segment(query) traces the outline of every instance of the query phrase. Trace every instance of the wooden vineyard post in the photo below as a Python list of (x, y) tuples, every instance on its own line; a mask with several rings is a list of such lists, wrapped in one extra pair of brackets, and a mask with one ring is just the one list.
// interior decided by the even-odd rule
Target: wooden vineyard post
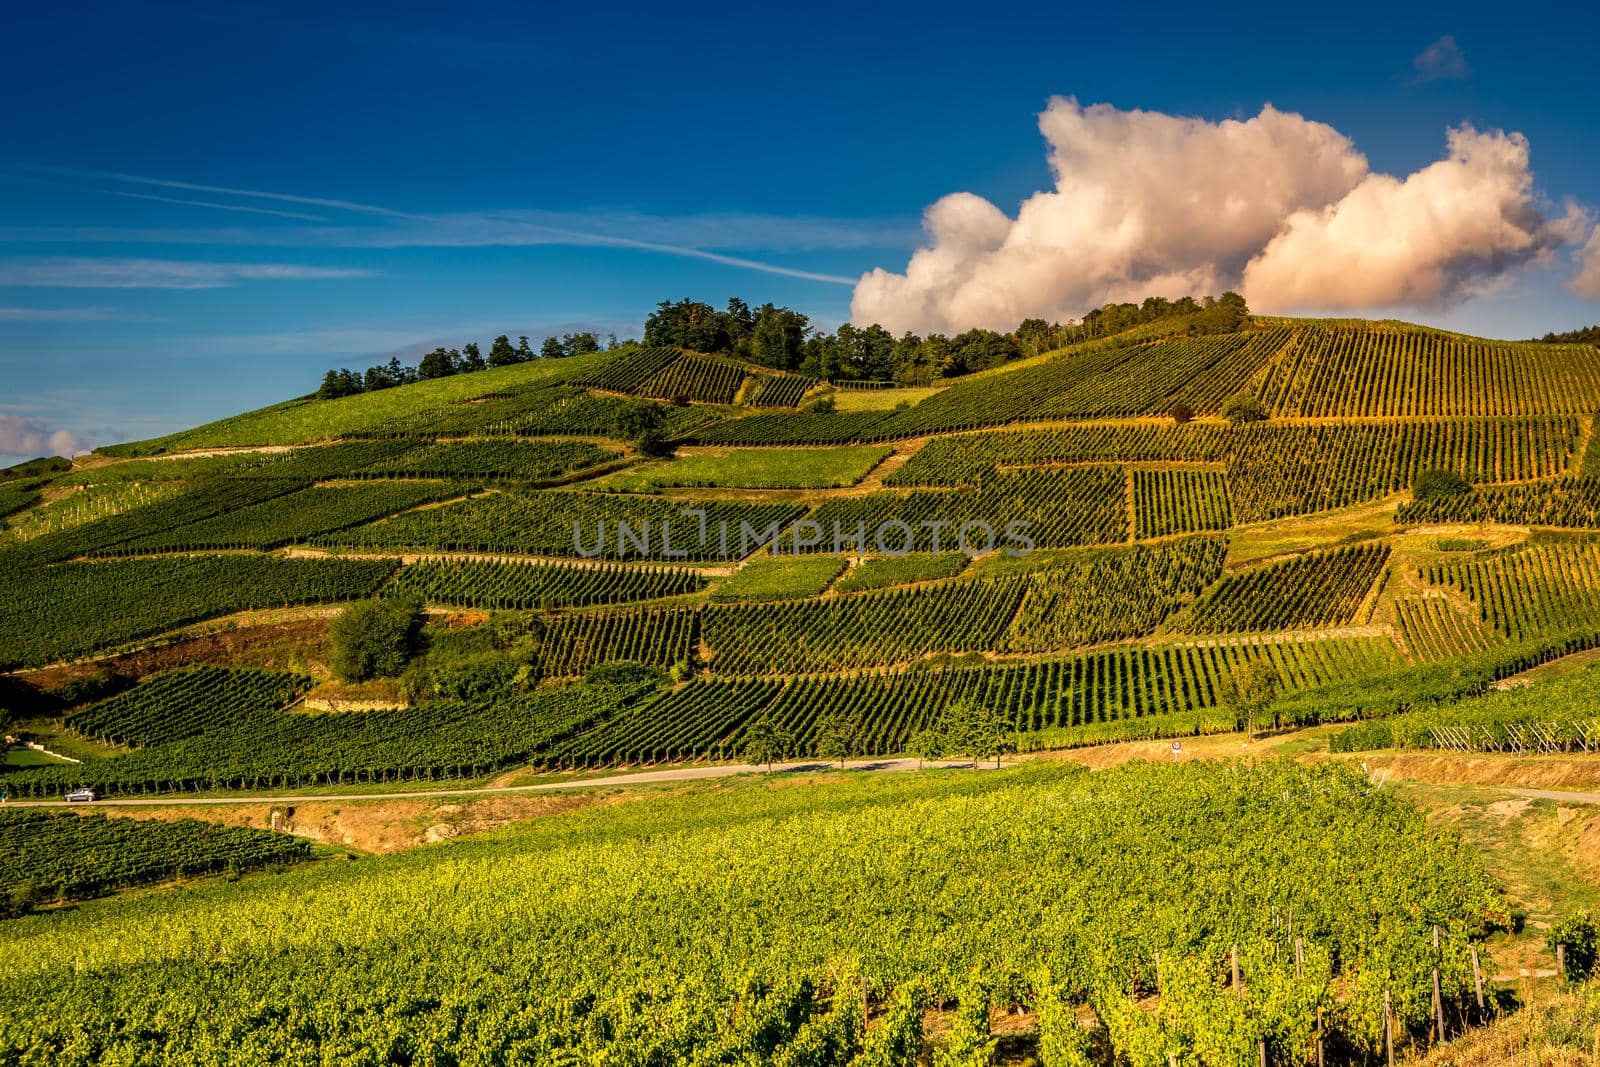
[(1315, 1054), (1316, 1056), (1316, 1067), (1324, 1067), (1324, 1053), (1325, 1049), (1323, 1028), (1324, 1024), (1323, 1017), (1323, 1009), (1319, 1004), (1317, 1011)]
[(1296, 937), (1295, 943), (1296, 979), (1303, 979), (1304, 949), (1304, 942), (1302, 938)]
[(1267, 1045), (1264, 1037), (1259, 1039), (1258, 1043), (1259, 1067), (1269, 1067)]
[(1556, 948), (1557, 978), (1564, 986), (1567, 981), (1566, 952), (1566, 947), (1564, 943), (1558, 943)]
[(1394, 1067), (1393, 1019), (1391, 997), (1390, 992), (1386, 989), (1384, 993), (1384, 1006), (1383, 1010), (1384, 1034), (1387, 1067)]
[(1469, 947), (1473, 969), (1476, 1000), (1480, 1025), (1485, 1021), (1486, 1008), (1483, 979), (1478, 949), (1475, 943), (1471, 943)]
[(1231, 970), (1233, 991), (1237, 997), (1243, 997), (1243, 988), (1241, 980), (1238, 946), (1234, 944), (1231, 948)]
[(1439, 926), (1433, 925), (1433, 945), (1435, 952), (1435, 964), (1432, 971), (1432, 1002), (1436, 1042), (1443, 1042), (1446, 1038), (1439, 962), (1440, 936)]

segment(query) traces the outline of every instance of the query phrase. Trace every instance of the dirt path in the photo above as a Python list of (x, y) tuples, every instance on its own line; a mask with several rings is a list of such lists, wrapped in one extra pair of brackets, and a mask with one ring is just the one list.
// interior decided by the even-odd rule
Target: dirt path
[[(766, 768), (747, 764), (685, 767), (525, 785), (465, 787), (418, 791), (341, 794), (237, 794), (215, 797), (192, 797), (181, 794), (159, 797), (112, 797), (94, 802), (94, 807), (149, 807), (183, 805), (293, 804), (311, 802), (347, 802), (408, 800), (557, 791), (704, 780), (765, 772)], [(847, 765), (847, 771), (887, 773), (917, 770), (925, 764), (913, 758), (886, 758)], [(774, 773), (799, 773), (838, 770), (833, 764), (809, 760), (775, 764)], [(84, 807), (61, 801), (19, 801), (6, 803), (5, 807)], [(924, 766), (941, 769), (973, 766), (970, 762), (928, 761)]]

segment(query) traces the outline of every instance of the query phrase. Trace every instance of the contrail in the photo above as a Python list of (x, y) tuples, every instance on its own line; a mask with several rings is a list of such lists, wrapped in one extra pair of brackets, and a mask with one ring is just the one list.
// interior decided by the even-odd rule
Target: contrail
[(233, 205), (216, 202), (163, 196), (122, 190), (100, 189), (93, 189), (88, 191), (121, 197), (181, 205), (210, 208), (220, 210), (263, 215), (288, 219), (315, 222), (326, 222), (330, 221), (326, 216), (241, 205)]
[[(123, 173), (70, 168), (29, 165), (24, 168), (36, 172), (84, 177), (189, 191), (254, 198), (344, 210), (415, 222), (436, 222), (435, 216), (398, 211), (380, 206), (338, 199), (305, 196), (148, 177)], [(854, 286), (856, 278), (803, 270), (757, 260), (727, 255), (694, 247), (656, 242), (626, 237), (535, 226), (557, 239), (550, 242), (577, 245), (601, 245), (633, 249), (702, 260), (732, 267), (836, 285)], [(119, 195), (237, 211), (249, 211), (315, 221), (327, 221), (318, 217), (266, 209), (107, 190), (96, 190)]]

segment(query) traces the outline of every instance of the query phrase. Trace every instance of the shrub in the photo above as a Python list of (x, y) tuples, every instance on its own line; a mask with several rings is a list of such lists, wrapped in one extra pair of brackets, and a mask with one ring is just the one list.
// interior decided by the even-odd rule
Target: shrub
[(354, 604), (344, 610), (333, 623), (330, 631), (333, 647), (331, 666), (335, 674), (344, 681), (363, 681), (378, 677), (395, 677), (402, 672), (417, 649), (421, 623), (420, 607), (411, 601), (371, 600)]
[(802, 410), (815, 413), (834, 413), (837, 406), (836, 398), (830, 394), (825, 394), (814, 399), (803, 405)]
[(584, 682), (593, 685), (632, 685), (647, 682), (660, 685), (663, 680), (663, 674), (654, 667), (639, 662), (624, 660), (618, 660), (599, 663), (589, 668), (584, 676)]
[(1600, 930), (1588, 911), (1580, 911), (1558, 922), (1552, 926), (1547, 937), (1547, 943), (1553, 954), (1558, 946), (1565, 946), (1566, 978), (1573, 981), (1586, 979), (1594, 973), (1598, 948), (1600, 948)]
[(1194, 412), (1191, 406), (1185, 402), (1179, 401), (1172, 406), (1168, 412), (1175, 424), (1180, 425), (1186, 424), (1194, 418)]
[(1436, 468), (1422, 471), (1413, 482), (1413, 496), (1416, 501), (1429, 501), (1462, 494), (1469, 491), (1470, 485), (1464, 478), (1452, 471)]
[(1265, 421), (1268, 417), (1266, 410), (1259, 400), (1246, 394), (1238, 394), (1227, 399), (1221, 409), (1221, 415), (1231, 423), (1238, 424)]

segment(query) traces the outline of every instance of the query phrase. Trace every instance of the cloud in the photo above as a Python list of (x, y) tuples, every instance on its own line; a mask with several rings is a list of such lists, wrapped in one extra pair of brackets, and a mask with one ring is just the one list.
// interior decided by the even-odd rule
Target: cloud
[(21, 164), (15, 164), (16, 169), (37, 173), (94, 179), (168, 189), (260, 199), (376, 215), (399, 216), (403, 214), (383, 207), (342, 199), (325, 198), (149, 177), (118, 172)]
[(99, 321), (144, 322), (153, 321), (152, 317), (142, 313), (104, 307), (71, 307), (55, 308), (0, 306), (0, 322), (86, 322)]
[(0, 261), (0, 286), (79, 288), (140, 288), (192, 290), (220, 288), (251, 280), (332, 280), (370, 277), (376, 272), (360, 269), (262, 263), (228, 263), (127, 258), (43, 257)]
[(1292, 214), (1277, 235), (1247, 267), (1242, 280), (1247, 298), (1264, 310), (1365, 308), (1389, 305), (1436, 305), (1452, 302), (1504, 281), (1513, 270), (1544, 259), (1573, 239), (1572, 218), (1546, 219), (1534, 202), (1527, 141), (1521, 135), (1478, 131), (1467, 125), (1449, 132), (1449, 156), (1403, 179), (1373, 173), (1337, 203)]
[(1258, 310), (1389, 306), (1410, 301), (1445, 303), (1471, 294), (1574, 239), (1581, 211), (1550, 221), (1537, 208), (1525, 140), (1514, 134), (1450, 130), (1448, 158), (1402, 180), (1374, 173), (1349, 139), (1330, 126), (1266, 106), (1253, 118), (1215, 122), (1055, 98), (1040, 117), (1056, 187), (1024, 200), (1015, 218), (970, 192), (951, 194), (925, 212), (926, 239), (901, 274), (880, 268), (862, 275), (853, 294), (851, 318), (858, 323), (878, 322), (894, 331), (955, 332), (973, 327), (1010, 328), (1027, 316), (1066, 320), (1104, 302), (1213, 293), (1239, 286)]
[(1453, 35), (1445, 35), (1430, 44), (1414, 57), (1412, 84), (1419, 84), (1442, 80), (1456, 80), (1468, 78), (1471, 70)]
[(88, 450), (92, 446), (90, 441), (69, 430), (49, 427), (44, 421), (4, 413), (0, 413), (0, 455), (36, 456), (41, 455), (55, 455), (72, 456)]
[(1577, 295), (1593, 299), (1600, 299), (1600, 226), (1595, 226), (1592, 231), (1587, 242), (1577, 253), (1578, 272), (1567, 282), (1567, 288)]

